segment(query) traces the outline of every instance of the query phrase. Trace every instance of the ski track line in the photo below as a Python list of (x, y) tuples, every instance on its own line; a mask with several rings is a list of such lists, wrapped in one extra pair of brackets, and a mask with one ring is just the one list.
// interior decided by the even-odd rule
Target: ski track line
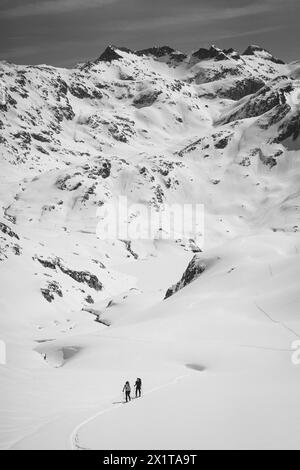
[(297, 337), (298, 338), (300, 338), (300, 336), (295, 330), (291, 328), (283, 322), (279, 320), (276, 320), (263, 309), (255, 302), (255, 304), (259, 311), (265, 315), (271, 322), (281, 327), (290, 333), (291, 333)]
[[(111, 411), (122, 407), (123, 403), (116, 406), (112, 406), (106, 409), (99, 412), (85, 420), (78, 425), (76, 427), (73, 431), (70, 437), (70, 442), (71, 450), (91, 450), (80, 446), (78, 434), (82, 428), (99, 417)], [(186, 374), (176, 378), (172, 381), (164, 385), (156, 387), (145, 393), (142, 395), (145, 396), (154, 393), (162, 389), (176, 384), (180, 380), (187, 377), (189, 377), (193, 374)]]

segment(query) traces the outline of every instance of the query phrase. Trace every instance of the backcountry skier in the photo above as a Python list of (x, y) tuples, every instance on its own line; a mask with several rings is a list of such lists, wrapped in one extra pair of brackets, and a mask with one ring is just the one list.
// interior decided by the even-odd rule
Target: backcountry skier
[(137, 378), (135, 385), (136, 398), (141, 397), (142, 384), (142, 380), (139, 378)]
[(131, 387), (129, 381), (127, 381), (124, 386), (123, 391), (124, 394), (125, 392), (126, 403), (128, 403), (128, 401), (131, 401)]

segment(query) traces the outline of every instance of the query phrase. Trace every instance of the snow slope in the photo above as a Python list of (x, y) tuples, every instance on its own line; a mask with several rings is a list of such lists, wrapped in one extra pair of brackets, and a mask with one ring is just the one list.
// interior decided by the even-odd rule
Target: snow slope
[[(43, 66), (19, 66), (1, 62), (0, 79), (6, 86), (6, 104), (0, 105), (1, 172), (0, 177), (0, 338), (6, 342), (8, 362), (1, 370), (0, 444), (3, 449), (92, 449), (299, 448), (299, 366), (292, 365), (292, 344), (300, 337), (299, 310), (299, 235), (300, 117), (297, 63), (285, 64), (259, 46), (251, 46), (242, 54), (213, 47), (186, 55), (167, 47), (135, 51), (110, 46), (98, 59), (69, 70)], [(189, 240), (165, 241), (100, 240), (96, 233), (98, 208), (117, 202), (120, 194), (133, 203), (143, 202), (159, 211), (167, 204), (200, 203), (205, 205), (205, 234), (194, 233), (194, 240), (200, 240), (204, 252), (196, 255), (206, 270), (188, 272), (197, 245)], [(144, 397), (124, 407), (121, 392), (124, 381), (139, 376), (144, 380)], [(165, 293), (183, 277), (185, 286), (165, 301)], [(129, 225), (140, 216), (132, 210)]]

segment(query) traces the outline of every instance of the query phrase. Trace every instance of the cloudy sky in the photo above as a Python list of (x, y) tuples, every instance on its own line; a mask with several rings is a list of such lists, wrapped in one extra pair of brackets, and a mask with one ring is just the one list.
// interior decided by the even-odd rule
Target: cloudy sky
[(222, 47), (234, 47), (241, 51), (249, 44), (259, 44), (270, 50), (276, 55), (286, 60), (300, 59), (299, 41), (300, 37), (299, 19), (300, 15), (300, 0), (294, 0), (1, 0), (0, 9), (0, 58), (18, 63), (47, 63), (60, 66), (68, 66), (99, 56), (107, 44), (121, 45), (136, 49), (158, 45), (169, 45), (185, 52), (212, 44)]

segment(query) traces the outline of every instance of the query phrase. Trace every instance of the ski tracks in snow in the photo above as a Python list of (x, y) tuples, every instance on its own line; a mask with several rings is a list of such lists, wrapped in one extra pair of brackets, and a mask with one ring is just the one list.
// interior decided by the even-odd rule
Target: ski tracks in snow
[[(85, 427), (85, 426), (99, 417), (117, 408), (121, 408), (123, 405), (123, 403), (114, 405), (99, 412), (86, 419), (76, 426), (70, 436), (70, 444), (71, 450), (90, 450), (92, 449), (85, 448), (80, 445), (79, 436), (81, 429)], [(191, 374), (185, 374), (177, 377), (172, 381), (164, 385), (156, 387), (143, 394), (143, 397), (173, 385), (176, 385), (178, 381), (191, 376)]]
[(300, 336), (295, 330), (290, 327), (285, 323), (281, 321), (277, 320), (276, 320), (263, 309), (256, 303), (255, 304), (258, 310), (262, 313), (273, 323), (281, 327), (290, 333), (294, 335), (298, 338), (300, 338)]

